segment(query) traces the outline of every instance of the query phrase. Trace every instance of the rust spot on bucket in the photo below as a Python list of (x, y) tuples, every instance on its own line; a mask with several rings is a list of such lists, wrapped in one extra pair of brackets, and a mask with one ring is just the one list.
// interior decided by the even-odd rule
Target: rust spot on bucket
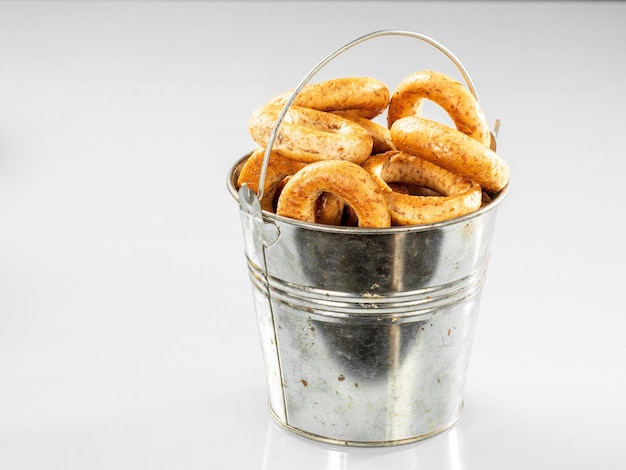
[(345, 380), (345, 376), (341, 374), (338, 376), (338, 380), (340, 381), (344, 381)]
[(303, 386), (307, 387), (308, 386), (308, 382), (304, 379), (302, 379), (301, 382), (303, 385)]
[(451, 329), (448, 329), (447, 335), (450, 336), (451, 332)]

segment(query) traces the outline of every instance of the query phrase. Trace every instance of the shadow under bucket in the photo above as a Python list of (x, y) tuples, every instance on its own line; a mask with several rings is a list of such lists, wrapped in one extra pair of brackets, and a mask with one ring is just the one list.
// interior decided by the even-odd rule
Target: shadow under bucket
[(431, 225), (369, 229), (304, 223), (261, 210), (256, 194), (244, 186), (238, 190), (235, 183), (246, 156), (231, 168), (227, 183), (230, 192), (239, 203), (245, 247), (267, 376), (270, 408), (275, 421), (292, 431), (315, 440), (354, 446), (381, 446), (401, 444), (427, 438), (448, 429), (459, 418), (463, 404), (463, 393), (478, 313), (481, 293), (486, 274), (497, 209), (508, 188), (495, 195), (490, 203), (470, 215)]

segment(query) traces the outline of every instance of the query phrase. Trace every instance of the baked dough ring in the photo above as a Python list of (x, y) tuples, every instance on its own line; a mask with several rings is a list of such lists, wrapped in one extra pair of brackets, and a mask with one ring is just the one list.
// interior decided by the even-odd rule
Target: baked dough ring
[(306, 222), (315, 222), (316, 199), (324, 192), (334, 193), (343, 199), (355, 212), (358, 218), (358, 226), (375, 228), (390, 227), (391, 221), (386, 199), (381, 187), (368, 172), (358, 165), (347, 161), (337, 160), (333, 161), (322, 161), (309, 164), (292, 176), (283, 189), (278, 200), (277, 214)]
[(388, 125), (390, 129), (395, 121), (406, 116), (420, 116), (424, 100), (431, 100), (443, 108), (450, 117), (459, 131), (475, 139), (479, 142), (489, 147), (491, 144), (492, 136), (484, 114), (476, 98), (463, 84), (444, 74), (428, 70), (414, 73), (403, 79), (395, 90), (391, 98), (388, 111)]
[(350, 120), (362, 126), (370, 135), (372, 137), (373, 145), (371, 153), (374, 154), (382, 153), (396, 149), (391, 139), (390, 132), (388, 128), (370, 119), (356, 115), (351, 111), (333, 111), (333, 113)]
[[(282, 181), (287, 177), (291, 176), (307, 164), (299, 162), (281, 156), (271, 151), (266, 173), (262, 198), (260, 202), (262, 210), (274, 212), (274, 202)], [(265, 152), (265, 148), (256, 148), (250, 155), (242, 167), (237, 181), (238, 189), (245, 183), (253, 191), (258, 194), (259, 190), (259, 184)]]
[[(274, 212), (277, 198), (288, 179), (307, 164), (283, 157), (271, 152), (266, 173), (263, 195), (260, 203), (263, 210)], [(345, 205), (343, 199), (331, 193), (322, 193), (316, 203), (316, 223), (331, 225), (340, 225)], [(258, 194), (260, 177), (266, 149), (256, 148), (250, 155), (243, 165), (237, 181), (238, 189), (245, 183), (250, 189)]]
[(466, 176), (480, 184), (485, 191), (490, 193), (499, 191), (505, 187), (509, 179), (510, 171), (507, 163), (488, 147), (480, 143), (474, 139), (450, 127), (432, 120), (411, 116), (396, 120), (390, 129), (393, 142), (398, 150), (423, 158), (454, 173)]
[[(363, 164), (363, 168), (373, 175), (387, 194), (388, 205), (393, 225), (416, 225), (440, 222), (465, 215), (481, 208), (482, 192), (480, 185), (467, 178), (448, 171), (423, 159), (398, 151), (392, 151), (372, 156)], [(426, 187), (437, 192), (441, 196), (421, 196), (395, 192), (389, 187), (388, 183), (401, 183)]]
[[(390, 93), (387, 87), (382, 81), (369, 77), (344, 77), (305, 85), (300, 91), (292, 103), (294, 105), (324, 111), (350, 110), (355, 114), (365, 118), (372, 118), (379, 115), (389, 104)], [(293, 93), (293, 89), (271, 99), (267, 104), (283, 107)]]
[[(277, 133), (276, 138), (272, 147), (272, 151), (282, 156), (302, 162), (308, 163), (323, 160), (347, 160), (358, 164), (363, 162), (371, 153), (373, 144), (371, 136), (365, 129), (354, 122), (331, 113), (302, 107), (292, 106), (286, 112)], [(266, 147), (276, 122), (282, 110), (281, 106), (265, 106), (253, 111), (249, 121), (249, 133), (258, 145)]]

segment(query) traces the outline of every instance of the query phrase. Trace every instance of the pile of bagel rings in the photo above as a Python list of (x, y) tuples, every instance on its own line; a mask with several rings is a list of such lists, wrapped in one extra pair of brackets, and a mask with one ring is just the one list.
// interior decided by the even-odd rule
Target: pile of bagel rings
[[(429, 70), (415, 72), (403, 79), (392, 94), (383, 82), (371, 77), (346, 77), (305, 85), (285, 113), (269, 155), (261, 201), (262, 209), (286, 217), (310, 223), (373, 228), (436, 223), (469, 214), (490, 201), (490, 195), (503, 189), (509, 181), (509, 166), (495, 153), (495, 141), (478, 101), (466, 86), (444, 74)], [(273, 98), (252, 113), (248, 125), (249, 133), (258, 146), (245, 161), (238, 176), (237, 186), (245, 184), (258, 194), (260, 177), (267, 145), (280, 113), (293, 92), (288, 91)], [(453, 126), (421, 116), (424, 100), (435, 102), (449, 115)], [(387, 126), (374, 121), (387, 110)]]

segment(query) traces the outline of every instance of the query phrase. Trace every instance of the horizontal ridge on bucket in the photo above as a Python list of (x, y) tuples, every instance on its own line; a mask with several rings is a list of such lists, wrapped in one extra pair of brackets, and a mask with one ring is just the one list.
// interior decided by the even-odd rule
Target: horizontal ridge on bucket
[[(428, 314), (468, 300), (476, 294), (484, 283), (487, 267), (485, 263), (469, 275), (446, 284), (390, 294), (379, 294), (375, 284), (369, 292), (356, 293), (332, 291), (299, 285), (272, 277), (267, 281), (263, 271), (253, 263), (248, 263), (252, 284), (260, 293), (271, 292), (271, 301), (286, 304), (293, 308), (306, 310), (312, 313), (321, 313), (327, 316), (342, 316), (351, 315), (377, 317), (378, 321), (397, 321), (402, 318)], [(389, 315), (388, 320), (380, 316)]]

